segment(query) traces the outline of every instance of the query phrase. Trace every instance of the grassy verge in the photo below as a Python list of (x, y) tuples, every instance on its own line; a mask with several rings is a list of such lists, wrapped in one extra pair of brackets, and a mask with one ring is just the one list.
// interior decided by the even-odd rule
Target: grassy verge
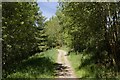
[[(75, 52), (71, 52), (69, 56), (68, 57), (69, 61), (70, 61), (72, 66), (74, 69), (75, 73), (78, 78), (95, 78), (95, 76), (94, 71), (91, 71), (90, 69), (93, 64), (89, 64), (90, 61), (88, 61), (84, 66), (83, 64), (83, 60), (85, 60), (86, 59), (87, 61), (89, 56), (90, 58), (90, 55), (77, 54), (76, 56)], [(87, 64), (89, 65), (86, 65)]]
[(108, 69), (101, 65), (96, 65), (93, 61), (95, 60), (92, 60), (92, 55), (88, 54), (83, 55), (83, 53), (79, 54), (76, 55), (75, 52), (71, 52), (71, 53), (68, 57), (69, 61), (70, 61), (72, 66), (74, 69), (75, 73), (78, 78), (85, 78), (97, 80), (98, 78), (103, 79), (103, 78), (108, 80), (108, 79), (112, 78), (114, 80), (119, 80), (114, 74), (114, 72), (112, 72), (112, 67), (109, 69)]
[(80, 70), (79, 67), (81, 63), (80, 64), (81, 60), (81, 55), (75, 55), (75, 53), (73, 51), (68, 57), (69, 60), (75, 72), (76, 76), (80, 78), (84, 76), (85, 74), (86, 76), (86, 72), (84, 70)]
[(54, 75), (54, 71), (55, 65), (54, 65), (57, 58), (57, 51), (56, 49), (52, 49), (41, 53), (38, 53), (33, 56), (32, 56), (25, 60), (20, 64), (16, 67), (12, 74), (8, 75), (7, 78), (52, 78), (56, 77)]

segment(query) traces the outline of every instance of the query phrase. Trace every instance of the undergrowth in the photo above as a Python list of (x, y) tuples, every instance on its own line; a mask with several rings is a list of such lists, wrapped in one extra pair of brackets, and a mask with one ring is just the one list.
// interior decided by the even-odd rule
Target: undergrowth
[(54, 65), (57, 58), (57, 51), (56, 49), (52, 49), (41, 53), (38, 53), (32, 56), (27, 59), (23, 60), (21, 64), (14, 66), (13, 72), (11, 74), (7, 75), (7, 78), (52, 78), (56, 77), (54, 75), (55, 65)]
[(110, 68), (104, 66), (104, 65), (99, 64), (95, 64), (95, 60), (93, 56), (94, 55), (83, 53), (85, 52), (80, 53), (76, 55), (76, 53), (75, 52), (71, 52), (69, 56), (68, 57), (68, 58), (71, 63), (71, 64), (75, 71), (76, 75), (78, 78), (87, 79), (96, 79), (94, 80), (100, 79), (104, 79), (109, 80), (110, 79), (115, 80), (119, 80), (120, 78), (120, 76), (115, 74), (115, 70), (114, 72), (115, 68), (112, 66), (108, 67)]

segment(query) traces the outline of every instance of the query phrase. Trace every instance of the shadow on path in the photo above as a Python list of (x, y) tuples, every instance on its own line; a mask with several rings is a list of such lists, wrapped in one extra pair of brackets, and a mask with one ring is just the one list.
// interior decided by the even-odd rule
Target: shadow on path
[[(56, 70), (55, 76), (71, 76), (71, 75), (69, 71), (71, 71), (69, 70), (69, 67), (59, 63), (55, 63), (54, 65), (55, 65), (55, 70)], [(69, 73), (69, 74), (68, 73)]]

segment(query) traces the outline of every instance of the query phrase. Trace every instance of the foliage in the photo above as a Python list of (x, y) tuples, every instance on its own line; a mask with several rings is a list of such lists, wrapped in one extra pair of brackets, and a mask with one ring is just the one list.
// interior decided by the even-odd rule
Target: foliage
[(120, 10), (119, 2), (115, 3), (88, 3), (70, 2), (66, 3), (62, 2), (64, 3), (60, 3), (59, 14), (57, 14), (60, 24), (63, 28), (63, 33), (61, 34), (65, 35), (63, 37), (64, 43), (76, 52), (76, 55), (78, 52), (82, 52), (85, 54), (91, 54), (92, 56), (92, 63), (96, 65), (102, 64), (101, 65), (105, 66), (105, 70), (106, 69), (111, 66), (115, 67), (114, 68), (115, 74), (118, 75), (118, 72), (120, 68), (120, 54), (119, 56), (120, 49), (120, 45), (119, 40), (120, 36), (120, 25), (119, 18), (120, 16), (118, 16), (120, 12), (119, 8)]
[(48, 46), (53, 47), (58, 46), (60, 46), (64, 43), (62, 43), (62, 39), (61, 35), (62, 37), (61, 31), (62, 27), (59, 25), (59, 21), (57, 17), (55, 16), (50, 19), (50, 20), (46, 22), (45, 29), (45, 33), (46, 33), (48, 37), (47, 41), (48, 39)]
[[(2, 44), (3, 44), (2, 48), (3, 52), (2, 51), (3, 67), (3, 77), (23, 77), (22, 73), (24, 73), (24, 70), (21, 72), (19, 71), (9, 76), (8, 75), (12, 72), (14, 72), (13, 68), (17, 65), (21, 63), (21, 67), (18, 69), (20, 70), (23, 66), (28, 67), (27, 71), (33, 67), (35, 68), (34, 64), (37, 66), (36, 69), (39, 71), (43, 71), (39, 74), (46, 72), (49, 68), (50, 70), (50, 74), (53, 70), (53, 66), (48, 66), (48, 64), (44, 64), (45, 63), (43, 62), (51, 64), (50, 65), (54, 64), (52, 63), (50, 58), (44, 58), (49, 56), (53, 57), (54, 56), (50, 53), (52, 52), (43, 55), (44, 57), (40, 58), (37, 57), (28, 59), (28, 62), (25, 62), (25, 65), (22, 65), (24, 59), (26, 59), (30, 56), (31, 56), (37, 53), (35, 52), (45, 51), (46, 49), (58, 46), (63, 46), (65, 45), (64, 49), (69, 50), (69, 52), (74, 52), (69, 56), (73, 56), (71, 58), (72, 63), (78, 62), (73, 66), (77, 67), (77, 70), (83, 72), (83, 75), (81, 72), (82, 77), (87, 77), (106, 78), (113, 77), (117, 76), (120, 70), (120, 31), (120, 2), (112, 3), (94, 3), (66, 2), (60, 2), (56, 15), (49, 20), (45, 22), (45, 18), (42, 15), (42, 14), (37, 5), (37, 3), (33, 2), (28, 2), (24, 3), (20, 2), (16, 2), (10, 3), (5, 2), (3, 3), (2, 4), (2, 21), (2, 30), (3, 34), (2, 37)], [(31, 76), (31, 72), (29, 72), (24, 74), (26, 77), (30, 76), (35, 78), (40, 76), (36, 74)], [(45, 67), (43, 68), (38, 69), (41, 64)], [(33, 62), (37, 61), (38, 65)], [(36, 71), (35, 73), (37, 72), (35, 69), (32, 72)], [(31, 62), (34, 65), (30, 65)], [(87, 71), (87, 75), (86, 76), (86, 72), (83, 71)], [(77, 54), (79, 55), (73, 55), (75, 54), (73, 53)], [(99, 71), (101, 73), (96, 73)], [(65, 48), (65, 47), (69, 47), (70, 48)], [(42, 54), (41, 53), (40, 57), (42, 56)], [(93, 75), (89, 75), (92, 74), (93, 72)], [(77, 56), (80, 55), (79, 57)], [(39, 63), (40, 60), (40, 65)], [(79, 68), (78, 66), (79, 63)], [(48, 74), (49, 76), (49, 71)], [(110, 75), (113, 74), (115, 75)]]
[[(5, 2), (3, 3), (2, 4), (2, 34), (3, 32), (2, 39), (2, 57), (3, 73), (3, 77), (7, 77), (5, 76), (10, 73), (6, 73), (10, 71), (11, 71), (11, 66), (12, 68), (13, 64), (18, 64), (24, 59), (34, 54), (39, 51), (41, 51), (45, 48), (41, 48), (41, 40), (39, 39), (44, 39), (45, 42), (46, 36), (42, 36), (40, 35), (44, 35), (43, 27), (44, 27), (44, 18), (38, 8), (37, 3), (33, 2), (23, 2), (25, 3), (20, 2), (16, 2), (8, 3), (10, 2)], [(42, 44), (42, 46), (46, 46), (46, 42), (45, 44)], [(40, 49), (38, 48), (39, 46), (40, 48)], [(43, 32), (41, 32), (42, 30)], [(9, 65), (9, 69), (8, 67)]]

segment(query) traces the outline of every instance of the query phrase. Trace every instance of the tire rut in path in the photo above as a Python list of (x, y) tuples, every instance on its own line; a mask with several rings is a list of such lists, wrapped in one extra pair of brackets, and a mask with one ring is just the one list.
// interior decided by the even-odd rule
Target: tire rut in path
[(67, 52), (63, 50), (58, 49), (58, 55), (57, 62), (58, 66), (56, 68), (56, 74), (58, 77), (59, 78), (76, 78), (75, 73), (74, 75), (74, 71), (71, 66), (69, 61), (68, 60), (66, 54), (67, 56)]

